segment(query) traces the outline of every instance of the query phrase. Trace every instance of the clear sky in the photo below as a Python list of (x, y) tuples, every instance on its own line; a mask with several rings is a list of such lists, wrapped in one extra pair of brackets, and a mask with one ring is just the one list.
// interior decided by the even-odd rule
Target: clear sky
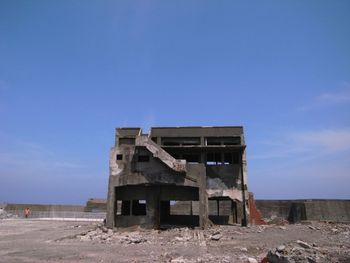
[(257, 199), (324, 198), (350, 198), (350, 1), (303, 1), (299, 0), (283, 1), (102, 1), (29, 1), (1, 0), (0, 5), (0, 202), (83, 204), (90, 197), (106, 197), (108, 177), (108, 154), (114, 140), (114, 127), (141, 126), (146, 132), (150, 126), (204, 126), (243, 125), (246, 133), (249, 190), (254, 192)]

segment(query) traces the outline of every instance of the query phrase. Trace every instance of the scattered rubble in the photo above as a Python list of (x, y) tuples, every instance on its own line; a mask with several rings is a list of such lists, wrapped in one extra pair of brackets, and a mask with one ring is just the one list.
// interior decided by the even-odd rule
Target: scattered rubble
[[(182, 245), (199, 244), (200, 247), (214, 247), (218, 245), (224, 245), (230, 240), (234, 242), (235, 236), (250, 235), (258, 233), (262, 233), (271, 232), (273, 236), (280, 231), (287, 231), (292, 226), (284, 225), (267, 225), (253, 226), (246, 228), (241, 228), (237, 231), (238, 227), (232, 227), (216, 226), (206, 230), (183, 228), (170, 228), (164, 231), (158, 230), (146, 230), (139, 228), (128, 231), (112, 230), (107, 228), (102, 225), (96, 225), (95, 228), (76, 236), (76, 238), (84, 242), (95, 242), (111, 244), (116, 243), (123, 245), (158, 244), (161, 246), (172, 245)], [(340, 253), (332, 247), (323, 246), (322, 249), (317, 243), (298, 239), (276, 246), (276, 248), (268, 250), (264, 253), (264, 247), (255, 246), (254, 248), (241, 246), (231, 246), (231, 251), (234, 251), (238, 262), (257, 263), (295, 263), (299, 262), (303, 263), (326, 262), (349, 262), (350, 258), (350, 245), (349, 241), (350, 229), (350, 225), (346, 224), (340, 224), (318, 223), (314, 225), (294, 225), (293, 228), (299, 228), (298, 231), (304, 231), (319, 232), (323, 235), (339, 236), (342, 242), (339, 242), (340, 247), (344, 250)], [(165, 262), (182, 262), (186, 263), (195, 262), (232, 262), (232, 258), (228, 257), (213, 257), (209, 254), (204, 255), (195, 259), (189, 259), (182, 255), (165, 253), (161, 256)], [(340, 258), (338, 254), (342, 254)]]
[(350, 258), (350, 251), (348, 246), (346, 251), (343, 252), (346, 254), (343, 261), (342, 260), (342, 256), (338, 258), (334, 256), (335, 251), (326, 247), (320, 248), (315, 244), (310, 244), (304, 241), (300, 240), (296, 240), (295, 242), (291, 242), (286, 245), (281, 245), (276, 248), (269, 251), (266, 257), (264, 262), (275, 263), (301, 263), (332, 262), (349, 262)]
[[(89, 230), (78, 234), (74, 237), (82, 242), (88, 242), (123, 246), (127, 250), (129, 246), (148, 247), (154, 248), (150, 251), (150, 260), (157, 262), (189, 263), (194, 262), (236, 262), (259, 263), (303, 263), (350, 262), (350, 224), (332, 224), (327, 222), (317, 223), (310, 224), (280, 225), (261, 225), (244, 228), (237, 226), (214, 226), (205, 230), (184, 228), (166, 228), (166, 230), (147, 230), (137, 227), (129, 229), (108, 229), (99, 223)], [(198, 250), (202, 248), (204, 253), (195, 257), (177, 252), (179, 248)], [(157, 248), (162, 248), (166, 251), (157, 255)], [(212, 251), (222, 251), (221, 255)], [(275, 248), (271, 249), (272, 245), (268, 244), (276, 244)]]
[(124, 244), (137, 244), (147, 242), (147, 239), (143, 237), (143, 236), (136, 232), (126, 233), (127, 234), (123, 235), (120, 233), (115, 233), (113, 230), (105, 228), (104, 226), (99, 226), (95, 229), (78, 235), (76, 237), (82, 241), (96, 241), (100, 243), (110, 243), (113, 241), (119, 241), (119, 243)]
[(212, 235), (211, 234), (210, 239), (213, 240), (217, 241), (221, 239), (222, 238), (222, 234), (218, 231), (217, 231)]

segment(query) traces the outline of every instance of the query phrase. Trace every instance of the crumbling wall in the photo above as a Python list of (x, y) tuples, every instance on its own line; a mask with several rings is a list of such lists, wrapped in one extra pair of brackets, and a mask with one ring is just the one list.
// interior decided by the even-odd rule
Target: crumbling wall
[(316, 220), (338, 222), (350, 222), (350, 200), (342, 200), (320, 199), (312, 199), (308, 200), (256, 200), (256, 206), (261, 212), (264, 218), (270, 219), (274, 217), (279, 217), (288, 220), (292, 222), (298, 222), (302, 220)]
[(249, 195), (249, 201), (250, 219), (250, 224), (255, 225), (259, 225), (266, 224), (262, 217), (262, 213), (260, 211), (256, 206), (253, 193), (250, 192)]

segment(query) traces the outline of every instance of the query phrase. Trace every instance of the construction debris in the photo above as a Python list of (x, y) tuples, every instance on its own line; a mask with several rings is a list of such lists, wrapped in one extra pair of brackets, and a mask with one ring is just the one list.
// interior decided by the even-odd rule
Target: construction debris
[[(177, 228), (168, 227), (164, 230), (149, 230), (136, 226), (128, 228), (121, 228), (107, 229), (101, 224), (86, 222), (63, 222), (27, 220), (0, 220), (0, 247), (3, 262), (41, 262), (56, 262), (64, 259), (62, 262), (161, 262), (176, 262), (195, 263), (203, 262), (274, 263), (299, 263), (323, 263), (334, 262), (345, 263), (350, 262), (350, 224), (319, 222), (310, 222), (306, 224), (299, 224), (285, 225), (282, 230), (279, 225), (272, 225), (252, 226), (245, 228), (238, 226), (215, 226), (205, 229), (183, 227)], [(17, 251), (12, 251), (15, 246)]]

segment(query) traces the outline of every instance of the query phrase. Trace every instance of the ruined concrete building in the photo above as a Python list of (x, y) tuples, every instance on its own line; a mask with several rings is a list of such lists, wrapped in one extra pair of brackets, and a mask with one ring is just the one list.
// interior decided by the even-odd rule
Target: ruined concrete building
[(148, 228), (158, 228), (167, 224), (198, 226), (205, 228), (208, 224), (209, 220), (215, 224), (239, 224), (246, 225), (249, 218), (245, 146), (242, 126), (230, 126), (228, 127), (152, 127), (149, 134), (144, 134), (140, 128), (116, 128), (115, 146), (110, 150), (110, 170), (107, 207), (107, 217), (106, 222), (108, 227), (122, 227), (138, 225)]

